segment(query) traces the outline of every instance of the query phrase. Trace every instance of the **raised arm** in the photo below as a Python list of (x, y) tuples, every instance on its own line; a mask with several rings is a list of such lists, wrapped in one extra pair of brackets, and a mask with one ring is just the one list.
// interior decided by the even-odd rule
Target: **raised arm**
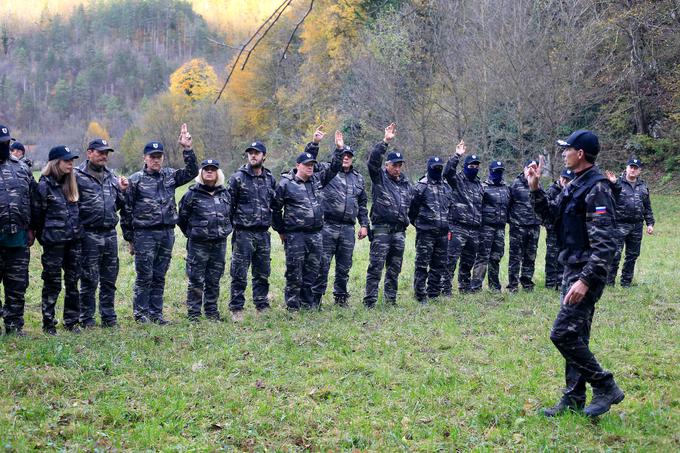
[(443, 175), (446, 180), (452, 189), (457, 190), (457, 185), (456, 172), (460, 159), (466, 152), (466, 146), (463, 140), (461, 140), (456, 147), (455, 153), (451, 157), (447, 163), (444, 170)]
[(191, 135), (188, 131), (186, 123), (182, 124), (178, 142), (183, 147), (183, 157), (185, 165), (184, 169), (177, 169), (174, 174), (175, 182), (176, 186), (180, 186), (189, 182), (198, 175), (198, 165), (196, 156), (192, 148), (193, 139)]

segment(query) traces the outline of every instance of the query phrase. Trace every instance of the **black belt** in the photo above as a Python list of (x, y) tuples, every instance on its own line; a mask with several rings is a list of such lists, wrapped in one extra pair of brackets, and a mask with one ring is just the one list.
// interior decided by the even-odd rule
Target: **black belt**
[(406, 227), (401, 225), (381, 224), (376, 225), (372, 225), (371, 230), (375, 233), (401, 233), (406, 231)]

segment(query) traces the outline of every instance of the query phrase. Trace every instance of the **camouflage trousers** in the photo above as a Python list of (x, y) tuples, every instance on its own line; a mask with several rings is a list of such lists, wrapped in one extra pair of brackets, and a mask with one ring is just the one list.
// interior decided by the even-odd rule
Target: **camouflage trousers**
[(318, 277), (313, 289), (314, 294), (322, 296), (326, 291), (331, 261), (335, 258), (335, 274), (333, 294), (337, 300), (342, 299), (346, 299), (349, 295), (347, 288), (350, 270), (352, 265), (354, 245), (355, 245), (355, 230), (354, 225), (337, 223), (332, 223), (326, 222), (322, 230), (323, 244), (323, 259)]
[(534, 287), (533, 277), (537, 250), (540, 233), (540, 226), (518, 226), (510, 224), (510, 231), (508, 274), (509, 282), (507, 288), (512, 291), (517, 289), (519, 282), (526, 290), (532, 290)]
[(557, 232), (553, 229), (546, 229), (546, 245), (545, 268), (545, 287), (552, 289), (559, 289), (562, 281), (564, 266), (559, 262), (558, 258), (560, 250), (558, 244)]
[(295, 310), (302, 308), (314, 308), (319, 306), (321, 294), (313, 294), (312, 288), (320, 271), (323, 252), (323, 235), (319, 232), (294, 232), (286, 233), (284, 243), (286, 258), (286, 270), (285, 275), (286, 279), (285, 298), (288, 309)]
[(187, 301), (188, 317), (193, 318), (200, 317), (202, 308), (207, 318), (219, 318), (218, 303), (220, 280), (225, 270), (226, 238), (212, 241), (200, 241), (190, 238), (187, 243), (186, 272), (188, 278)]
[(55, 310), (56, 302), (62, 288), (62, 269), (65, 290), (63, 319), (65, 328), (75, 327), (79, 322), (80, 312), (80, 305), (78, 287), (78, 279), (82, 265), (81, 260), (81, 244), (79, 240), (75, 240), (56, 244), (44, 244), (41, 260), (43, 269), (42, 274), (43, 283), (42, 296), (42, 308), (43, 328), (56, 327)]
[(590, 287), (584, 298), (579, 304), (571, 305), (564, 305), (564, 298), (573, 283), (578, 281), (583, 266), (572, 267), (567, 265), (564, 269), (559, 312), (554, 322), (550, 336), (552, 342), (565, 359), (565, 385), (564, 393), (574, 399), (585, 400), (586, 383), (590, 383), (595, 388), (608, 385), (612, 378), (612, 372), (604, 371), (589, 348), (591, 328), (596, 303), (602, 295), (604, 287), (604, 282), (595, 284)]
[(256, 231), (235, 229), (232, 236), (232, 251), (230, 271), (231, 281), (231, 291), (229, 309), (233, 311), (241, 311), (245, 304), (245, 292), (247, 285), (248, 270), (252, 263), (252, 290), (254, 306), (259, 310), (269, 307), (268, 298), (270, 269), (271, 239), (269, 231)]
[(481, 231), (481, 238), (473, 269), (473, 275), (471, 283), (471, 290), (476, 291), (481, 289), (488, 269), (488, 287), (493, 290), (500, 291), (501, 287), (499, 276), (499, 264), (504, 254), (505, 244), (505, 225), (483, 225)]
[(82, 261), (83, 265), (80, 277), (80, 322), (82, 326), (93, 325), (96, 309), (96, 291), (99, 286), (99, 310), (102, 324), (107, 325), (115, 324), (117, 318), (114, 307), (116, 284), (119, 268), (117, 233), (115, 229), (107, 231), (85, 231), (82, 240)]
[(30, 253), (29, 247), (0, 247), (0, 283), (2, 283), (4, 288), (5, 301), (4, 308), (0, 303), (0, 311), (2, 314), (7, 332), (17, 331), (23, 329), (24, 321), (25, 293), (28, 286)]
[(363, 302), (368, 307), (372, 307), (377, 303), (379, 287), (382, 276), (383, 269), (386, 269), (383, 296), (384, 302), (392, 304), (396, 303), (398, 288), (398, 278), (401, 271), (403, 256), (405, 248), (405, 231), (398, 231), (385, 227), (374, 225), (370, 248), (369, 265), (367, 271), (365, 293)]
[(634, 275), (635, 263), (640, 254), (642, 238), (643, 238), (643, 226), (642, 222), (634, 223), (627, 223), (619, 222), (617, 226), (616, 251), (612, 262), (608, 276), (608, 284), (614, 285), (624, 247), (625, 245), (625, 256), (620, 279), (621, 286), (630, 286)]
[(414, 276), (414, 291), (416, 299), (420, 302), (425, 302), (427, 298), (435, 298), (441, 295), (442, 287), (442, 280), (446, 272), (448, 248), (448, 231), (434, 230), (417, 230), (416, 235), (416, 252)]
[(138, 320), (146, 316), (150, 319), (157, 319), (162, 317), (165, 280), (166, 274), (170, 264), (175, 237), (173, 228), (160, 228), (158, 229), (140, 229), (134, 231), (134, 247), (135, 253), (134, 257), (136, 274), (136, 278), (134, 287), (133, 306), (134, 317)]
[(472, 291), (471, 284), (471, 274), (479, 246), (480, 240), (480, 228), (454, 224), (452, 227), (448, 244), (447, 272), (443, 279), (442, 292), (446, 295), (451, 295), (452, 291), (452, 283), (458, 261), (460, 258), (460, 264), (458, 272), (458, 276), (459, 292), (466, 293)]

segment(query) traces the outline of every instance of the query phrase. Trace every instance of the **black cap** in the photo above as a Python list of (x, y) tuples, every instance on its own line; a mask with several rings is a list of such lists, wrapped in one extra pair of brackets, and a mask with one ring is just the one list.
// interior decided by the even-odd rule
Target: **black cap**
[(296, 162), (299, 164), (305, 164), (311, 162), (316, 163), (317, 161), (313, 155), (309, 153), (305, 152), (303, 152), (297, 157)]
[(532, 165), (538, 165), (538, 161), (535, 159), (528, 159), (525, 163), (524, 168), (528, 167)]
[(640, 159), (636, 158), (630, 158), (627, 163), (628, 166), (635, 166), (640, 167), (643, 165)]
[(466, 167), (470, 164), (475, 163), (480, 164), (481, 162), (478, 156), (479, 155), (473, 154), (466, 156), (466, 157), (464, 161), (464, 166), (466, 166)]
[(201, 162), (201, 166), (200, 168), (202, 169), (206, 167), (211, 166), (215, 167), (219, 169), (220, 168), (220, 164), (218, 160), (214, 159), (206, 159)]
[(563, 169), (560, 175), (562, 177), (570, 180), (574, 178), (574, 173), (572, 170), (568, 169), (564, 168), (566, 169)]
[(247, 147), (245, 151), (253, 150), (258, 151), (264, 154), (266, 154), (267, 151), (265, 146), (262, 142), (256, 141), (254, 142), (253, 142)]
[(564, 140), (557, 140), (557, 144), (562, 147), (572, 147), (578, 150), (581, 149), (587, 154), (594, 156), (598, 156), (600, 149), (599, 140), (596, 134), (591, 131), (582, 129), (574, 132)]
[(436, 156), (433, 156), (428, 159), (427, 164), (428, 169), (430, 169), (438, 166), (442, 167), (444, 166), (443, 161), (442, 159)]
[(393, 151), (389, 153), (388, 153), (386, 161), (394, 164), (398, 163), (406, 161), (405, 160), (402, 152), (397, 151)]
[(93, 149), (91, 150), (102, 151), (109, 151), (113, 152), (114, 150), (109, 144), (107, 140), (99, 138), (92, 140), (88, 145), (88, 150)]
[(64, 145), (60, 145), (54, 147), (50, 149), (48, 156), (48, 160), (52, 161), (57, 159), (60, 160), (72, 160), (78, 158), (79, 156), (75, 154), (72, 154), (70, 149)]
[(144, 155), (156, 153), (164, 153), (164, 149), (162, 143), (158, 141), (153, 141), (148, 143), (147, 143), (144, 148)]
[(342, 151), (342, 154), (348, 154), (354, 157), (354, 152), (351, 148), (350, 146), (345, 145)]
[(0, 125), (0, 141), (10, 141), (11, 139), (9, 128), (3, 125)]
[(10, 145), (10, 149), (13, 150), (20, 150), (24, 152), (26, 151), (24, 146), (22, 143), (18, 142), (14, 142)]
[(498, 161), (492, 161), (489, 165), (489, 170), (492, 171), (498, 171), (496, 170), (504, 171), (505, 168), (504, 167), (502, 161), (496, 160)]

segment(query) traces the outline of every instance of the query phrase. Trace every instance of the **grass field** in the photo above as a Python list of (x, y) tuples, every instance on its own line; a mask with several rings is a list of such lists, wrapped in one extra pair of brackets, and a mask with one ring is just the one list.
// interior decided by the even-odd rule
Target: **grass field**
[[(358, 242), (350, 281), (352, 296), (350, 309), (333, 308), (327, 296), (324, 311), (289, 314), (283, 309), (284, 259), (281, 243), (273, 237), (271, 289), (275, 308), (260, 319), (249, 301), (245, 323), (189, 323), (185, 317), (185, 241), (179, 234), (166, 287), (166, 317), (175, 323), (166, 327), (136, 325), (132, 320), (133, 263), (124, 246), (120, 248), (121, 263), (116, 304), (122, 328), (114, 330), (95, 329), (76, 336), (60, 329), (55, 339), (41, 335), (39, 247), (34, 247), (26, 312), (28, 338), (0, 337), (0, 449), (13, 450), (298, 450), (441, 450), (676, 451), (680, 450), (680, 303), (679, 265), (680, 202), (675, 196), (655, 196), (653, 202), (658, 223), (654, 237), (645, 237), (633, 288), (608, 290), (598, 305), (593, 327), (592, 348), (605, 367), (613, 371), (627, 398), (596, 423), (576, 414), (548, 420), (536, 411), (560, 397), (563, 361), (549, 340), (549, 331), (558, 307), (557, 293), (540, 288), (533, 293), (458, 295), (421, 308), (413, 299), (414, 232), (411, 228), (400, 283), (399, 307), (366, 311), (361, 304), (368, 254), (368, 241)], [(542, 232), (536, 279), (539, 288), (543, 283), (544, 237)], [(229, 276), (225, 274), (219, 307), (227, 315)], [(502, 281), (506, 281), (507, 253), (502, 265)]]

